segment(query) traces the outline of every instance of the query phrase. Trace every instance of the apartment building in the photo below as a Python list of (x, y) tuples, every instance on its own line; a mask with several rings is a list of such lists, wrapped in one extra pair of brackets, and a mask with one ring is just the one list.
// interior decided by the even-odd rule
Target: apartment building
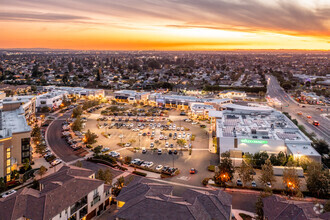
[(25, 117), (28, 121), (28, 119), (35, 116), (36, 108), (36, 96), (14, 96), (12, 97), (7, 97), (2, 99), (3, 109), (6, 111), (16, 109), (20, 106), (22, 106), (23, 109), (25, 113), (24, 112)]
[[(30, 126), (28, 126), (25, 116), (25, 112), (23, 108), (18, 102), (14, 104), (6, 105), (1, 106), (0, 113), (0, 177), (5, 177), (6, 181), (10, 181), (10, 175), (12, 170), (14, 170), (23, 163), (25, 159), (31, 160), (30, 132), (31, 130)], [(16, 109), (14, 108), (16, 105)]]
[(110, 203), (111, 198), (110, 194), (111, 186), (103, 183), (103, 181), (95, 179), (95, 174), (92, 170), (71, 166), (64, 165), (56, 172), (39, 180), (39, 189), (34, 189), (26, 187), (5, 198), (0, 198), (0, 219), (12, 220), (21, 219), (27, 219), (40, 220), (44, 219), (59, 220), (76, 220), (81, 219), (88, 220), (100, 214)]

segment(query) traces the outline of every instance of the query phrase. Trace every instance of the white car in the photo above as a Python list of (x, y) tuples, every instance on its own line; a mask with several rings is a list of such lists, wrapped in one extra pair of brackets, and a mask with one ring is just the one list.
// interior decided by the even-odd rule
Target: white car
[(51, 164), (53, 166), (55, 166), (61, 163), (62, 161), (63, 160), (57, 158), (56, 160), (55, 158), (54, 162), (53, 160)]
[(133, 160), (132, 159), (131, 164), (136, 164), (136, 163), (141, 161), (141, 159), (137, 158)]
[(169, 143), (167, 141), (165, 144), (165, 148), (168, 148), (169, 147)]
[(10, 191), (3, 193), (0, 197), (1, 198), (5, 198), (17, 192), (15, 191), (17, 190), (10, 190)]
[(120, 153), (119, 153), (115, 151), (111, 151), (109, 154), (110, 156), (115, 157), (120, 157)]
[(197, 125), (199, 123), (195, 121), (194, 122), (193, 120), (192, 125)]
[(159, 171), (160, 170), (164, 167), (162, 165), (158, 165), (155, 169)]
[(150, 148), (153, 148), (154, 147), (154, 143), (152, 143), (154, 142), (150, 143)]
[(148, 162), (146, 166), (147, 167), (149, 168), (153, 166), (154, 163), (152, 162)]
[(126, 147), (130, 147), (132, 145), (130, 143), (126, 143), (125, 146)]
[(147, 167), (147, 166), (149, 162), (147, 161), (145, 161), (139, 166), (143, 167)]
[(160, 128), (161, 126), (160, 122), (159, 124), (158, 122), (157, 127)]
[(181, 127), (181, 131), (184, 131), (184, 127)]
[(108, 148), (104, 148), (100, 151), (103, 152), (105, 152), (111, 150)]
[(179, 133), (177, 138), (179, 139), (183, 138), (182, 137), (181, 133)]

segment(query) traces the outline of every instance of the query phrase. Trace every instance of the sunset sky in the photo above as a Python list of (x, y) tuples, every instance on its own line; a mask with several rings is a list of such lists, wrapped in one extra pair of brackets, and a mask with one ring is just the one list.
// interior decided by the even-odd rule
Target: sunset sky
[(210, 50), (233, 49), (315, 49), (330, 50), (330, 0), (0, 0), (0, 48), (39, 48), (72, 49), (119, 50)]

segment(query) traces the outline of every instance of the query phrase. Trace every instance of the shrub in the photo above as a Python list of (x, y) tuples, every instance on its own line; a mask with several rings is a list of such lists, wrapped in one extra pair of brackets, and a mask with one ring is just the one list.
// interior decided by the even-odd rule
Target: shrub
[(147, 176), (147, 173), (145, 173), (137, 171), (133, 171), (132, 173), (137, 175), (144, 176), (144, 177)]
[(202, 183), (205, 187), (207, 185), (210, 178), (205, 178), (202, 180)]
[(208, 171), (215, 172), (215, 166), (213, 165), (209, 165), (208, 167)]

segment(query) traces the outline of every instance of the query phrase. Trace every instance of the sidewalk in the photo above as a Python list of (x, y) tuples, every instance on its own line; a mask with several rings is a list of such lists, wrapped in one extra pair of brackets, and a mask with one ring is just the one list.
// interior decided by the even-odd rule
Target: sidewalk
[(255, 217), (256, 214), (251, 212), (246, 211), (237, 209), (232, 209), (232, 214), (235, 216), (236, 220), (243, 220), (243, 218), (238, 214), (241, 213), (248, 215), (252, 217)]

